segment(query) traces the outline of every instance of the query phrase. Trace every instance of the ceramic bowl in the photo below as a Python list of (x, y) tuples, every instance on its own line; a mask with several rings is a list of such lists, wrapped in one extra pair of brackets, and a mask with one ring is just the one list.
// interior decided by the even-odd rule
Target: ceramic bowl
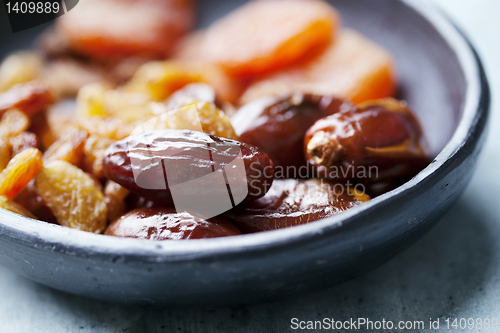
[[(431, 150), (435, 157), (431, 164), (403, 186), (336, 216), (305, 225), (279, 230), (218, 239), (159, 242), (97, 235), (29, 219), (0, 209), (0, 264), (32, 280), (69, 293), (118, 302), (165, 304), (171, 306), (230, 306), (273, 300), (335, 285), (379, 266), (423, 235), (456, 200), (471, 178), (485, 135), (485, 126), (488, 118), (489, 94), (488, 85), (480, 62), (474, 50), (461, 33), (444, 17), (424, 1), (368, 0), (330, 1), (342, 13), (344, 26), (356, 29), (391, 51), (397, 62), (400, 92), (398, 97), (406, 99), (422, 123)], [(0, 51), (3, 55), (10, 50), (28, 46), (40, 29), (33, 29), (15, 34), (11, 33), (5, 21), (0, 26)], [(204, 0), (200, 2), (200, 25), (205, 26), (245, 1)]]

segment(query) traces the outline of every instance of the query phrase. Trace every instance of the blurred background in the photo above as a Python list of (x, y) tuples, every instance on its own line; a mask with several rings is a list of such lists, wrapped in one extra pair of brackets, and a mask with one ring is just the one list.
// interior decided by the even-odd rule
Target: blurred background
[(496, 146), (500, 141), (500, 119), (497, 100), (500, 92), (500, 48), (498, 44), (500, 2), (496, 0), (433, 0), (464, 32), (471, 40), (483, 61), (491, 86), (492, 100), (489, 136), (472, 182), (455, 206), (444, 216), (436, 227), (409, 249), (391, 261), (368, 274), (327, 290), (275, 303), (234, 309), (202, 310), (151, 309), (121, 306), (65, 294), (39, 285), (0, 267), (0, 332), (198, 332), (289, 332), (292, 317), (302, 320), (321, 320), (326, 317), (341, 320), (363, 317), (374, 321), (383, 319), (395, 321), (441, 319), (442, 326), (445, 318), (500, 318), (500, 215), (499, 195), (500, 179), (496, 174), (500, 160), (500, 150)]

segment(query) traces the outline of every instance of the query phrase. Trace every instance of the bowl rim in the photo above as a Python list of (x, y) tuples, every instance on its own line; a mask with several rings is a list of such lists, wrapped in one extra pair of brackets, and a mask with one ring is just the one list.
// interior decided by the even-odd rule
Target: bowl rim
[(111, 260), (121, 257), (124, 261), (165, 262), (189, 261), (217, 256), (218, 257), (291, 246), (304, 242), (313, 241), (320, 235), (328, 235), (336, 231), (341, 227), (355, 221), (357, 216), (361, 214), (367, 215), (371, 209), (383, 203), (387, 204), (408, 193), (436, 172), (465, 148), (467, 142), (477, 140), (478, 132), (482, 132), (488, 113), (488, 107), (482, 107), (481, 103), (483, 95), (488, 93), (488, 85), (485, 79), (481, 64), (472, 46), (453, 24), (434, 6), (426, 2), (409, 0), (399, 0), (404, 4), (430, 23), (455, 52), (467, 83), (466, 95), (461, 118), (451, 139), (428, 166), (408, 182), (393, 190), (340, 214), (308, 224), (272, 231), (211, 239), (182, 240), (171, 242), (112, 237), (90, 233), (24, 217), (6, 210), (0, 210), (0, 239), (7, 237), (16, 241), (28, 244), (33, 247), (42, 248), (72, 256), (85, 257), (96, 256)]

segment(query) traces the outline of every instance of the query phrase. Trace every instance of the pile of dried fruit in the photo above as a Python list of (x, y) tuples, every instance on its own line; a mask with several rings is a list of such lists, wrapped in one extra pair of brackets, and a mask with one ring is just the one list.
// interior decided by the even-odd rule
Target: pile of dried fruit
[(394, 62), (389, 52), (354, 31), (340, 29), (340, 15), (323, 0), (279, 0), (254, 0), (201, 31), (190, 32), (194, 24), (194, 2), (190, 0), (144, 0), (129, 2), (114, 0), (87, 0), (60, 18), (54, 28), (39, 39), (39, 51), (13, 53), (0, 66), (0, 207), (24, 216), (81, 230), (115, 236), (161, 240), (221, 237), (282, 228), (307, 223), (337, 214), (398, 186), (416, 174), (429, 163), (419, 122), (403, 101), (392, 99), (396, 84)]

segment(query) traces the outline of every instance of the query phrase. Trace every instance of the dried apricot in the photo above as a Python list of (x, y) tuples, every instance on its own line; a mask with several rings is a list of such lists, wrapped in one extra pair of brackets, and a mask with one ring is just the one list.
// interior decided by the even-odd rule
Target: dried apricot
[(24, 150), (12, 158), (4, 170), (0, 174), (0, 195), (3, 195), (10, 199), (14, 198), (36, 175), (43, 165), (42, 158), (42, 154), (37, 148), (29, 148)]
[(297, 92), (331, 96), (348, 99), (355, 103), (367, 100), (388, 97), (394, 93), (396, 85), (395, 78), (394, 62), (390, 53), (380, 46), (372, 42), (355, 31), (346, 30), (341, 32), (335, 41), (322, 53), (308, 62), (291, 67), (260, 79), (251, 84), (241, 98), (241, 103), (245, 104), (260, 97), (272, 95), (279, 95)]
[(80, 162), (83, 156), (83, 148), (88, 135), (86, 131), (80, 130), (75, 130), (75, 131), (67, 133), (48, 148), (43, 157), (45, 163), (57, 160), (61, 160), (65, 161), (74, 165), (79, 165)]
[(163, 56), (169, 52), (180, 37), (194, 25), (194, 5), (192, 0), (145, 0), (141, 1), (105, 0), (87, 0), (81, 2), (71, 11), (59, 18), (57, 25), (58, 30), (69, 43), (72, 48), (84, 54), (103, 58), (111, 56), (146, 55)]
[(72, 228), (90, 232), (99, 233), (103, 232), (106, 227), (107, 213), (107, 209), (103, 194), (99, 190), (96, 186), (95, 181), (88, 175), (80, 169), (67, 162), (58, 160), (47, 164), (40, 171), (36, 178), (36, 189), (47, 205), (56, 217), (59, 224)]
[(224, 66), (232, 75), (239, 76), (257, 75), (267, 73), (284, 67), (293, 63), (310, 52), (310, 50), (329, 42), (335, 32), (340, 20), (339, 15), (327, 2), (315, 0), (261, 0), (250, 2), (218, 21), (206, 30), (201, 49), (201, 54), (211, 62)]

